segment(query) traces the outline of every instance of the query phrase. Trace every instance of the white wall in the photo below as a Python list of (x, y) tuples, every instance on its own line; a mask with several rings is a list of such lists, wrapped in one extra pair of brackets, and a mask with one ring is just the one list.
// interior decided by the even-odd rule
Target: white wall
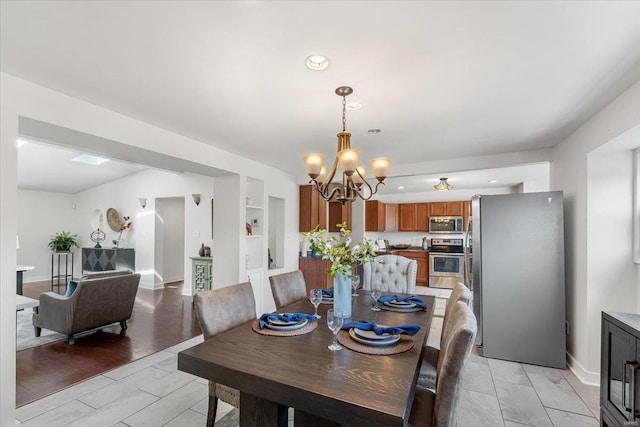
[[(165, 156), (175, 157), (194, 170), (201, 165), (251, 176), (265, 182), (265, 197), (271, 195), (285, 199), (285, 223), (287, 227), (285, 237), (285, 265), (281, 272), (297, 269), (297, 187), (293, 176), (265, 165), (238, 156), (215, 147), (139, 121), (115, 112), (0, 72), (0, 121), (2, 125), (0, 131), (0, 281), (3, 285), (0, 289), (0, 335), (4, 337), (15, 336), (15, 282), (17, 218), (17, 155), (18, 123), (21, 116), (97, 136), (121, 143), (121, 154), (126, 154), (128, 145), (133, 151), (142, 149)], [(15, 416), (15, 341), (5, 340), (0, 348), (0, 387), (2, 394), (0, 401), (0, 426), (13, 425)], [(200, 230), (190, 226), (191, 214), (204, 217), (211, 215), (206, 204), (200, 204), (201, 209), (190, 213), (189, 203), (185, 203), (186, 230), (185, 251), (196, 250), (201, 245), (190, 245), (188, 239)], [(137, 188), (131, 200), (134, 208), (122, 207), (122, 212), (145, 213), (138, 203), (138, 197), (148, 197), (147, 209), (153, 209), (151, 196), (143, 193), (144, 188)], [(240, 272), (244, 265), (229, 263), (222, 268), (235, 271), (235, 279), (240, 280)], [(69, 144), (82, 149), (85, 143), (79, 139)], [(267, 289), (266, 274), (262, 284), (263, 291)], [(237, 242), (241, 234), (239, 229), (233, 239)], [(185, 278), (190, 276), (190, 272), (185, 265)], [(97, 153), (111, 156), (109, 152)], [(220, 242), (220, 247), (224, 249), (224, 242)], [(159, 156), (149, 156), (154, 160)]]
[[(182, 197), (160, 199), (162, 202), (162, 222), (164, 230), (163, 249), (163, 283), (169, 283), (184, 280), (185, 254), (185, 198)], [(202, 202), (206, 204), (208, 199)]]
[[(49, 280), (51, 275), (51, 250), (48, 246), (48, 242), (56, 232), (67, 231), (73, 234), (78, 234), (79, 246), (92, 244), (84, 228), (77, 220), (77, 211), (75, 207), (75, 196), (69, 194), (24, 190), (19, 190), (17, 201), (17, 230), (20, 241), (20, 247), (17, 251), (17, 258), (18, 264), (35, 266), (35, 270), (24, 272), (24, 283)], [(80, 264), (78, 260), (74, 269), (74, 275), (79, 276), (81, 272), (79, 268)], [(74, 248), (75, 257), (80, 258), (80, 249)]]
[[(588, 154), (640, 124), (640, 82), (637, 82), (578, 129), (554, 149), (554, 159), (551, 166), (551, 190), (563, 190), (565, 199), (565, 257), (567, 316), (570, 323), (567, 343), (569, 363), (576, 375), (585, 382), (598, 383), (600, 355), (598, 344), (600, 340), (600, 310), (605, 309), (619, 311), (627, 310), (630, 298), (634, 308), (637, 304), (637, 293), (608, 299), (605, 307), (598, 299), (603, 291), (611, 285), (611, 279), (601, 280), (599, 272), (618, 262), (616, 252), (591, 252), (604, 243), (595, 230), (603, 225), (596, 219), (600, 217), (596, 205), (599, 199), (589, 200), (590, 196), (597, 197), (589, 188), (597, 189), (603, 181), (626, 188), (626, 184), (618, 181), (627, 179), (625, 173), (612, 172), (611, 177), (600, 177), (597, 183), (595, 178), (590, 178), (590, 165), (593, 176), (601, 174), (597, 165), (600, 160), (614, 168), (619, 168), (597, 152), (590, 159)], [(621, 235), (616, 232), (612, 237), (631, 240), (631, 233)], [(598, 253), (598, 257), (589, 257), (589, 252)], [(637, 279), (633, 277), (632, 282), (637, 283)], [(612, 175), (618, 175), (616, 180)], [(594, 219), (589, 221), (594, 214)]]

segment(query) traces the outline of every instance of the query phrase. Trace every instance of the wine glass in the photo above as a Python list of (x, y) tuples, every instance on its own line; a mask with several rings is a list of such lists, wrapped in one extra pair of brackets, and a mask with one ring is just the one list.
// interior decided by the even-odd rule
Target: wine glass
[(337, 335), (344, 323), (344, 318), (340, 312), (335, 312), (333, 308), (332, 308), (327, 311), (327, 325), (329, 329), (333, 332), (333, 342), (328, 347), (329, 350), (334, 351), (341, 350), (342, 346), (337, 343)]
[(378, 307), (378, 299), (381, 295), (381, 290), (380, 285), (372, 283), (371, 288), (371, 297), (372, 297), (374, 301), (374, 306), (370, 308), (373, 311), (378, 311), (382, 310)]
[(357, 292), (360, 282), (360, 276), (356, 274), (352, 280), (352, 287), (353, 291), (352, 296), (355, 297), (359, 296), (359, 294)]
[(311, 302), (314, 306), (315, 307), (315, 311), (314, 315), (318, 318), (321, 318), (317, 311), (318, 307), (322, 300), (322, 290), (320, 289), (314, 289), (310, 290), (310, 295), (309, 297)]

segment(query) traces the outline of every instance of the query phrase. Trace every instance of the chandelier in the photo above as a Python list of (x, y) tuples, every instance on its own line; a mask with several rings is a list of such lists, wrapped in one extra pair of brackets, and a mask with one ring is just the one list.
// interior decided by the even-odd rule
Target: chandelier
[[(342, 98), (342, 132), (337, 134), (338, 142), (336, 155), (330, 172), (323, 164), (325, 156), (315, 153), (306, 154), (303, 158), (305, 163), (306, 171), (310, 177), (312, 183), (323, 199), (330, 201), (338, 201), (343, 204), (355, 201), (358, 196), (363, 200), (368, 200), (377, 192), (378, 186), (382, 184), (388, 173), (391, 159), (387, 158), (376, 158), (371, 161), (373, 172), (377, 180), (375, 187), (371, 186), (366, 179), (367, 168), (363, 166), (358, 166), (360, 151), (350, 148), (350, 133), (346, 132), (346, 96), (350, 95), (353, 91), (352, 87), (342, 86), (336, 89), (335, 93)], [(342, 171), (342, 182), (333, 182), (339, 164)]]
[(434, 185), (434, 188), (438, 191), (447, 191), (453, 189), (454, 187), (447, 182), (448, 178), (444, 177), (445, 178), (440, 178), (440, 182), (438, 184)]

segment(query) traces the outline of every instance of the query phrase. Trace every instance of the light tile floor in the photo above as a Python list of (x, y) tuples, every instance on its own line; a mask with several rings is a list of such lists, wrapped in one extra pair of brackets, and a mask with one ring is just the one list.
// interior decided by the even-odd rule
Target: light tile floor
[[(207, 409), (207, 381), (177, 370), (177, 353), (202, 341), (201, 336), (136, 361), (17, 409), (16, 416), (23, 426), (152, 427), (158, 426), (181, 427), (200, 427), (205, 425)], [(463, 376), (462, 393), (458, 409), (458, 427), (498, 426), (513, 427), (544, 427), (598, 426), (599, 406), (599, 387), (584, 385), (569, 371), (485, 358), (473, 354), (467, 363)], [(220, 401), (216, 426), (236, 427), (238, 423), (238, 411)], [(442, 322), (442, 317), (434, 317), (429, 339), (429, 345), (438, 346)], [(446, 300), (438, 298), (437, 307), (438, 314), (443, 314)], [(447, 297), (442, 291), (435, 291), (438, 297)]]

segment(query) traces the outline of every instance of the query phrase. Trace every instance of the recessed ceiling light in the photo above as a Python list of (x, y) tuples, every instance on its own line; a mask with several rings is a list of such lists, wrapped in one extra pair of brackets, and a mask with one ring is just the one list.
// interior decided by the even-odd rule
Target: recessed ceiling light
[(95, 156), (86, 154), (82, 154), (70, 160), (74, 161), (87, 164), (97, 166), (109, 161), (109, 159)]
[(23, 139), (18, 139), (17, 142), (17, 147), (20, 148), (26, 144), (27, 144), (28, 141), (27, 141)]
[(362, 104), (358, 102), (351, 102), (346, 104), (346, 109), (349, 110), (358, 110), (362, 108)]
[(491, 183), (495, 183), (498, 181), (496, 180), (490, 180), (487, 182)]
[(319, 71), (323, 70), (327, 68), (329, 64), (329, 60), (325, 57), (320, 55), (313, 55), (306, 58), (305, 63), (308, 68), (315, 71)]
[(379, 129), (370, 129), (369, 128), (368, 133), (373, 134), (377, 134), (381, 132), (381, 130)]
[(401, 190), (405, 188), (405, 187), (401, 185), (396, 188), (399, 190)]

